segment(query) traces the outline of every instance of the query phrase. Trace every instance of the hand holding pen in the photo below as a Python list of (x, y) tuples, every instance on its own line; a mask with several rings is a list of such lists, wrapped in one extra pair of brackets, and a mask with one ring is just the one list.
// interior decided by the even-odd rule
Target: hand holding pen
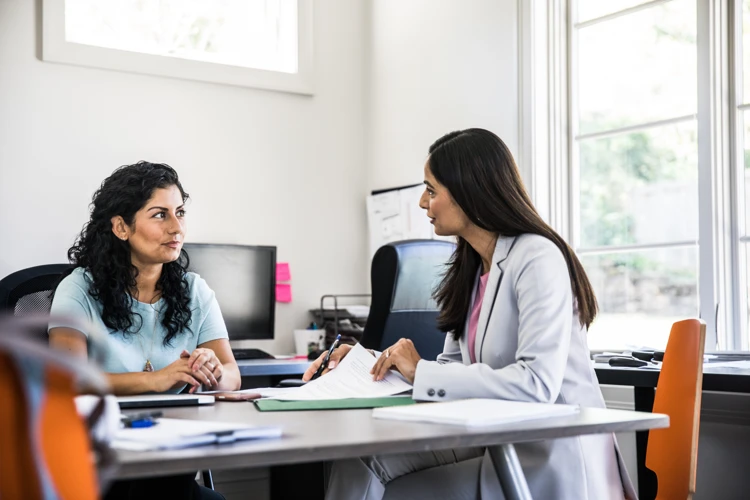
[(340, 333), (336, 338), (327, 352), (319, 357), (315, 362), (313, 362), (302, 377), (305, 382), (318, 378), (328, 369), (332, 369), (338, 362), (342, 358), (347, 354), (351, 347), (352, 346), (344, 345), (334, 355), (334, 352), (340, 341)]

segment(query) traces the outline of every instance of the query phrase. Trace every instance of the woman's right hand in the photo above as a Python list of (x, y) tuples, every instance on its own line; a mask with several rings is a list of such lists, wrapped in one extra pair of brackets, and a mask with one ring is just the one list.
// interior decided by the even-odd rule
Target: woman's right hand
[[(328, 365), (321, 375), (324, 375), (335, 367), (348, 353), (353, 346), (345, 344), (336, 348), (331, 355)], [(308, 382), (317, 371), (324, 359), (327, 353), (327, 351), (321, 354), (308, 368), (302, 377), (303, 382)]]
[(189, 393), (193, 393), (200, 388), (202, 384), (206, 383), (206, 380), (202, 380), (198, 377), (206, 377), (201, 371), (194, 373), (188, 366), (188, 358), (180, 358), (164, 368), (150, 373), (154, 392), (166, 392), (173, 389), (178, 388), (186, 384), (191, 386)]

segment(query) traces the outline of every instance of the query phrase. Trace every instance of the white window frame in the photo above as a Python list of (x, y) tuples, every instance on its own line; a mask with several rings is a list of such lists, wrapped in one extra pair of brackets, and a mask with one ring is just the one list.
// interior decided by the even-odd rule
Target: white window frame
[(731, 291), (734, 298), (732, 319), (736, 332), (734, 344), (735, 349), (750, 350), (750, 327), (746, 313), (748, 301), (747, 286), (743, 286), (743, 277), (750, 279), (747, 273), (747, 261), (743, 254), (742, 247), (744, 243), (750, 241), (750, 236), (740, 237), (745, 227), (745, 204), (750, 201), (745, 199), (744, 190), (745, 177), (744, 172), (744, 132), (740, 126), (740, 114), (744, 111), (750, 109), (750, 104), (742, 104), (742, 99), (750, 103), (750, 96), (741, 97), (743, 85), (742, 26), (742, 0), (730, 0), (727, 11), (726, 31), (729, 43), (728, 60), (728, 91), (730, 98), (727, 112), (730, 141), (728, 145), (731, 164), (727, 173), (729, 180), (735, 187), (732, 192), (729, 208), (736, 218), (731, 228), (732, 250), (732, 264), (735, 271)]
[(131, 52), (68, 42), (65, 36), (65, 0), (43, 0), (42, 45), (42, 59), (45, 61), (137, 73), (280, 91), (309, 95), (313, 95), (313, 0), (296, 0), (298, 4), (298, 69), (296, 73), (287, 73), (219, 64), (215, 63)]
[[(744, 174), (742, 136), (738, 114), (750, 108), (737, 101), (738, 89), (742, 89), (741, 52), (742, 0), (697, 0), (697, 83), (699, 243), (699, 315), (707, 324), (706, 350), (748, 350), (747, 298), (742, 276), (747, 276), (740, 246), (744, 242), (750, 242), (750, 236), (740, 238), (740, 228), (744, 228)], [(574, 57), (573, 0), (519, 0), (520, 119), (521, 148), (519, 162), (526, 177), (535, 204), (546, 221), (575, 247), (577, 216), (577, 150), (574, 146), (575, 128)], [(653, 0), (626, 10), (630, 12), (673, 0)]]

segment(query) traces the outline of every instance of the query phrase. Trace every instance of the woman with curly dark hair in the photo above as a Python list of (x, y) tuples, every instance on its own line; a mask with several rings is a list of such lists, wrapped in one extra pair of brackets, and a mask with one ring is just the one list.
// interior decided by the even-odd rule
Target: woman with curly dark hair
[(54, 347), (86, 357), (88, 327), (108, 332), (112, 347), (105, 359), (103, 368), (116, 395), (136, 394), (150, 392), (179, 392), (189, 384), (191, 393), (202, 386), (207, 389), (235, 390), (240, 388), (240, 374), (230, 348), (226, 327), (214, 294), (203, 279), (188, 271), (189, 259), (182, 247), (186, 231), (185, 204), (189, 196), (183, 189), (175, 170), (164, 164), (141, 162), (119, 168), (103, 182), (92, 198), (90, 219), (68, 253), (73, 269), (59, 284), (55, 292), (51, 310), (52, 317), (86, 320), (75, 324), (55, 319), (49, 326), (50, 343)]
[[(106, 351), (103, 366), (116, 396), (152, 392), (179, 392), (188, 386), (191, 393), (202, 386), (207, 389), (236, 390), (240, 388), (240, 373), (229, 344), (227, 331), (214, 293), (200, 276), (188, 271), (189, 259), (182, 247), (186, 231), (185, 204), (188, 198), (174, 169), (164, 164), (141, 162), (119, 168), (103, 182), (93, 196), (90, 219), (68, 253), (72, 268), (54, 291), (49, 328), (50, 345), (85, 358), (88, 354), (87, 341), (92, 329), (109, 333), (110, 346)], [(198, 486), (192, 474), (140, 480), (117, 481), (110, 488), (105, 500), (154, 498), (219, 499), (222, 495)]]

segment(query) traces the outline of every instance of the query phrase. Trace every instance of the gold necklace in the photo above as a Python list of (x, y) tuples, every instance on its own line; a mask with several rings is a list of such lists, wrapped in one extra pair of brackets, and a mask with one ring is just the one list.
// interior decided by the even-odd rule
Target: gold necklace
[(153, 372), (154, 368), (150, 360), (151, 355), (153, 350), (154, 340), (156, 333), (156, 326), (159, 315), (159, 311), (152, 305), (154, 304), (149, 304), (154, 313), (154, 320), (152, 329), (151, 342), (148, 355), (147, 356), (142, 344), (141, 335), (143, 331), (143, 327), (140, 331), (138, 337), (139, 345), (144, 356), (146, 360), (144, 367), (142, 371), (147, 372)]

